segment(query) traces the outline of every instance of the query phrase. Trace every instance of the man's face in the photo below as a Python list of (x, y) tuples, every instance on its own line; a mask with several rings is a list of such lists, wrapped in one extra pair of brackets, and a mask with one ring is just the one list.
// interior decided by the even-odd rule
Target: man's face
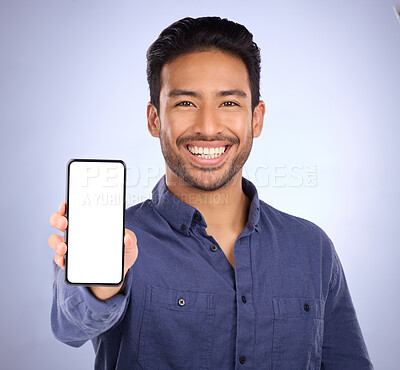
[(161, 73), (162, 83), (160, 94), (160, 107), (158, 116), (153, 106), (148, 106), (149, 128), (152, 135), (160, 138), (162, 152), (167, 165), (166, 169), (189, 185), (198, 189), (209, 191), (216, 190), (229, 182), (235, 174), (239, 172), (250, 154), (253, 138), (261, 134), (262, 120), (260, 126), (259, 111), (257, 111), (257, 119), (253, 119), (251, 107), (251, 94), (247, 69), (244, 63), (239, 59), (218, 51), (205, 51), (181, 56), (164, 66)]

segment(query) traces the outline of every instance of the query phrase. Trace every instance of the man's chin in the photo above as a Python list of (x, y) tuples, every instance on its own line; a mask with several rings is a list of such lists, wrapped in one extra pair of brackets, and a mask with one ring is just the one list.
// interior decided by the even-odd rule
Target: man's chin
[(199, 190), (206, 191), (215, 191), (221, 188), (229, 182), (230, 178), (229, 176), (219, 176), (216, 174), (204, 174), (204, 173), (197, 176), (189, 174), (185, 174), (182, 176), (180, 176), (188, 185)]
[(192, 187), (202, 191), (210, 192), (215, 191), (221, 188), (224, 185), (208, 184), (196, 182), (193, 182), (188, 184), (189, 185)]

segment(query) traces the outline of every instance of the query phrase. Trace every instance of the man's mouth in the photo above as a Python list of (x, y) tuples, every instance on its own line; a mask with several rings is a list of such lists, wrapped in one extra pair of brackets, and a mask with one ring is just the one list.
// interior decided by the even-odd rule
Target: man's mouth
[(205, 159), (212, 159), (217, 158), (223, 155), (229, 146), (229, 145), (222, 146), (218, 147), (203, 147), (197, 146), (187, 145), (187, 149), (188, 149), (190, 153), (197, 157)]

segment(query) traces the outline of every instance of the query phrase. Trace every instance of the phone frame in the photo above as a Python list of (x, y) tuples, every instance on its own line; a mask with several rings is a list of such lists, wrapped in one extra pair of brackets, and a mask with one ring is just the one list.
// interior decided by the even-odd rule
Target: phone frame
[(117, 283), (75, 283), (68, 280), (68, 224), (65, 231), (64, 236), (64, 240), (67, 246), (67, 250), (65, 256), (65, 281), (68, 285), (77, 286), (103, 286), (114, 287), (121, 286), (124, 280), (124, 262), (125, 247), (124, 243), (125, 227), (125, 219), (126, 187), (126, 165), (124, 161), (119, 159), (96, 159), (78, 158), (74, 158), (69, 160), (66, 167), (67, 174), (66, 179), (66, 205), (65, 216), (68, 220), (69, 203), (69, 199), (70, 167), (73, 162), (93, 162), (122, 163), (124, 171), (123, 172), (123, 213), (122, 236), (122, 265), (121, 280)]

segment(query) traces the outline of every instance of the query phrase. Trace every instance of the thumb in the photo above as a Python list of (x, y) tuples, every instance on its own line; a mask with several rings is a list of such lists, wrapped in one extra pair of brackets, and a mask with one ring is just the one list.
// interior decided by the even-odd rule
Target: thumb
[(136, 241), (136, 237), (134, 233), (130, 230), (129, 229), (125, 229), (125, 231), (124, 242), (126, 246), (132, 248), (134, 244)]

